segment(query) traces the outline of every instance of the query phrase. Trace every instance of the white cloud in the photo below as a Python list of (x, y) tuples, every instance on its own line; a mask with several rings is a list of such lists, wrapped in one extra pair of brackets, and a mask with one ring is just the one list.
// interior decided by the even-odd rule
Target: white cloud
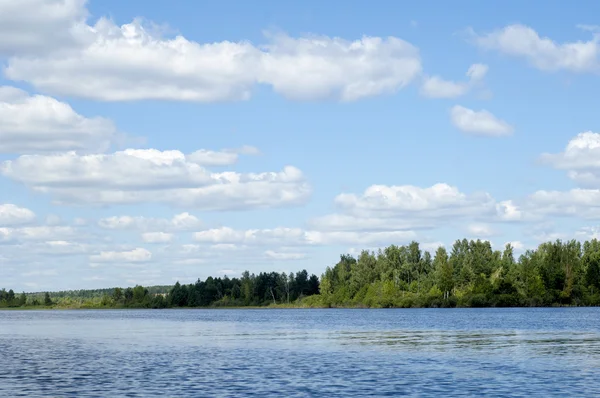
[(459, 82), (447, 81), (439, 76), (432, 76), (425, 79), (421, 88), (421, 94), (427, 97), (434, 98), (455, 98), (464, 95), (468, 90), (468, 84), (463, 82)]
[(104, 101), (121, 101), (147, 99), (195, 101), (215, 101), (248, 99), (260, 64), (260, 51), (251, 44), (227, 42), (200, 44), (179, 36), (172, 39), (164, 39), (154, 36), (144, 28), (139, 20), (120, 26), (102, 17), (94, 26), (88, 26), (88, 40), (79, 47), (43, 57), (14, 57), (9, 59), (5, 74), (10, 79), (27, 81), (43, 91)]
[(307, 240), (313, 244), (332, 245), (353, 244), (387, 246), (391, 244), (404, 244), (416, 238), (416, 233), (412, 231), (336, 231), (307, 231)]
[(81, 239), (85, 237), (81, 232), (74, 228), (69, 226), (32, 226), (28, 227), (6, 228), (0, 228), (0, 241), (14, 241), (18, 242), (29, 241), (47, 241), (68, 240)]
[(203, 224), (197, 217), (186, 212), (174, 215), (171, 219), (158, 218), (123, 216), (114, 216), (101, 219), (97, 222), (100, 227), (105, 229), (120, 230), (134, 229), (143, 230), (162, 229), (170, 231), (183, 231), (196, 229)]
[(27, 251), (29, 254), (42, 255), (46, 256), (51, 255), (55, 256), (66, 255), (74, 255), (86, 253), (90, 249), (89, 245), (81, 243), (62, 240), (48, 240), (48, 241), (31, 244), (23, 245), (22, 249)]
[(555, 154), (545, 153), (540, 156), (541, 162), (557, 169), (566, 170), (568, 177), (578, 184), (581, 188), (572, 189), (567, 191), (549, 190), (539, 190), (528, 197), (526, 203), (532, 212), (541, 216), (563, 216), (576, 217), (584, 219), (600, 219), (600, 160), (600, 134), (588, 131), (579, 134), (570, 140), (562, 152)]
[(152, 253), (146, 249), (142, 248), (136, 248), (129, 251), (102, 251), (98, 254), (90, 256), (90, 261), (94, 263), (109, 262), (125, 262), (129, 263), (144, 262), (150, 261), (152, 257)]
[(506, 122), (498, 118), (488, 111), (486, 110), (475, 111), (456, 104), (451, 110), (451, 120), (454, 126), (464, 132), (477, 135), (490, 136), (505, 136), (513, 134), (513, 127)]
[(595, 239), (600, 240), (600, 228), (596, 226), (592, 226), (594, 227), (583, 227), (579, 229), (580, 230), (576, 232), (577, 238), (584, 240), (590, 240)]
[(431, 98), (455, 98), (464, 95), (484, 78), (488, 70), (488, 66), (483, 64), (472, 64), (469, 68), (466, 74), (469, 79), (467, 82), (460, 82), (448, 81), (439, 76), (426, 77), (423, 82), (420, 91), (423, 96)]
[(305, 230), (298, 228), (285, 228), (238, 230), (227, 227), (216, 228), (194, 233), (195, 242), (236, 245), (274, 245), (283, 246), (320, 245), (361, 244), (372, 244), (405, 242), (416, 237), (414, 231), (394, 231), (372, 232), (342, 231), (327, 231)]
[(73, 47), (81, 44), (81, 34), (85, 32), (85, 26), (84, 21), (87, 15), (85, 7), (86, 0), (56, 0), (52, 1), (42, 0), (0, 0), (0, 55), (15, 55), (44, 54), (50, 51), (57, 51), (63, 48)]
[(306, 258), (306, 254), (304, 253), (282, 252), (278, 252), (271, 250), (267, 250), (264, 254), (268, 257), (275, 260), (284, 260), (282, 261), (291, 260), (298, 260)]
[(12, 87), (0, 86), (0, 152), (11, 153), (46, 152), (73, 150), (102, 152), (107, 149), (117, 130), (111, 121), (100, 117), (88, 118), (78, 114), (67, 104), (50, 97), (39, 95), (30, 96), (24, 91)]
[(220, 151), (214, 151), (201, 149), (186, 156), (187, 160), (198, 165), (210, 167), (213, 166), (226, 166), (235, 164), (239, 158), (239, 154), (250, 155), (255, 155), (259, 153), (257, 148), (250, 146), (243, 146), (242, 148), (236, 149), (231, 149)]
[(147, 232), (142, 234), (142, 240), (147, 243), (167, 243), (172, 241), (174, 237), (175, 236), (171, 233), (159, 232)]
[(492, 226), (490, 226), (486, 224), (470, 224), (467, 229), (468, 233), (472, 235), (476, 238), (481, 238), (493, 236), (495, 233), (491, 227)]
[(337, 231), (368, 231), (391, 230), (399, 230), (422, 229), (433, 228), (437, 225), (435, 218), (430, 218), (416, 217), (412, 218), (394, 217), (388, 218), (375, 215), (369, 216), (365, 214), (361, 215), (357, 215), (338, 213), (334, 213), (323, 216), (320, 216), (309, 220), (309, 225), (316, 230)]
[(227, 227), (221, 227), (202, 231), (194, 233), (194, 240), (198, 242), (221, 244), (242, 244), (246, 245), (259, 244), (300, 244), (304, 243), (305, 235), (303, 230), (299, 228), (283, 228), (265, 229), (237, 230)]
[(589, 131), (579, 134), (569, 141), (563, 152), (556, 154), (543, 153), (540, 158), (542, 162), (550, 165), (558, 169), (567, 170), (569, 177), (581, 186), (592, 188), (600, 188), (600, 134)]
[(29, 223), (35, 219), (35, 215), (33, 211), (25, 208), (19, 207), (13, 204), (0, 204), (0, 226), (5, 226)]
[(344, 39), (321, 36), (294, 38), (283, 35), (274, 35), (271, 42), (263, 47), (266, 51), (262, 53), (259, 81), (272, 85), (274, 90), (289, 98), (299, 100), (324, 99), (332, 98), (344, 101), (352, 101), (362, 98), (387, 93), (392, 93), (407, 85), (421, 73), (421, 64), (418, 49), (409, 43), (394, 37), (382, 38), (364, 36), (361, 40), (349, 41)]
[[(139, 19), (120, 26), (105, 18), (99, 19), (93, 26), (83, 23), (81, 13), (72, 13), (73, 22), (62, 21), (63, 26), (57, 29), (62, 37), (39, 37), (46, 45), (37, 52), (19, 52), (17, 46), (11, 46), (5, 74), (9, 79), (28, 82), (38, 89), (50, 93), (107, 101), (119, 101), (151, 99), (207, 102), (248, 99), (256, 83), (269, 84), (278, 93), (296, 100), (333, 99), (349, 101), (371, 96), (395, 92), (408, 84), (421, 73), (421, 65), (418, 48), (398, 38), (365, 37), (352, 41), (334, 37), (316, 36), (293, 38), (283, 34), (268, 35), (266, 44), (256, 46), (248, 42), (230, 42), (198, 43), (179, 35), (173, 38), (165, 38), (145, 28)], [(46, 34), (46, 30), (29, 25), (32, 37)], [(10, 37), (11, 29), (17, 32), (26, 30), (10, 25), (4, 29), (4, 37)], [(25, 14), (25, 9), (5, 10), (8, 21), (12, 14)]]
[(500, 201), (500, 202), (496, 204), (496, 214), (500, 220), (505, 221), (517, 221), (524, 220), (526, 215), (521, 211), (520, 207), (511, 200)]
[(525, 250), (525, 245), (520, 241), (508, 241), (510, 242), (505, 242), (504, 246), (503, 244), (503, 248), (508, 244), (510, 244), (513, 248), (516, 251), (520, 252)]
[(472, 64), (469, 68), (466, 74), (471, 80), (472, 81), (479, 81), (483, 79), (487, 73), (489, 69), (488, 65), (476, 63), (478, 64)]
[[(22, 241), (14, 240), (16, 241), (3, 242), (2, 247), (5, 262), (8, 264), (14, 264), (21, 270), (30, 266), (46, 266), (50, 264), (56, 264), (65, 265), (68, 263), (62, 262), (57, 262), (56, 257), (70, 257), (70, 260), (75, 259), (90, 252), (92, 246), (84, 243), (60, 240), (20, 240)], [(2, 242), (1, 236), (2, 232), (0, 230), (0, 242)]]
[(99, 205), (153, 202), (211, 210), (262, 208), (299, 204), (307, 200), (311, 191), (301, 171), (291, 166), (284, 167), (282, 171), (244, 174), (233, 172), (213, 173), (195, 163), (189, 162), (184, 154), (178, 151), (159, 151), (154, 149), (140, 150), (130, 149), (110, 154), (79, 155), (73, 152), (49, 155), (24, 155), (14, 160), (5, 161), (0, 164), (0, 174), (23, 183), (38, 192), (47, 193), (55, 197), (57, 203), (84, 203), (88, 205)]
[(486, 49), (496, 50), (508, 55), (523, 58), (531, 65), (537, 69), (550, 71), (565, 70), (576, 72), (595, 72), (599, 71), (600, 39), (600, 34), (594, 30), (592, 39), (585, 41), (578, 41), (559, 43), (547, 37), (542, 37), (532, 28), (524, 25), (514, 24), (486, 34), (480, 35), (471, 32), (471, 36), (477, 45)]
[(523, 218), (518, 206), (511, 201), (498, 202), (487, 193), (466, 194), (447, 184), (436, 184), (426, 188), (408, 185), (399, 186), (373, 185), (369, 187), (360, 195), (343, 193), (337, 196), (334, 201), (339, 212), (311, 220), (311, 226), (321, 230), (340, 230), (345, 231), (368, 230), (386, 230), (432, 228), (438, 227), (440, 223), (459, 220), (504, 221), (517, 221)]
[(237, 160), (237, 154), (233, 153), (219, 152), (204, 150), (199, 150), (189, 155), (188, 156), (188, 160), (193, 163), (206, 166), (221, 166), (230, 165), (234, 164)]
[(527, 198), (527, 205), (533, 213), (540, 215), (571, 216), (578, 217), (585, 219), (596, 219), (600, 218), (600, 189), (574, 189), (567, 191), (550, 191), (540, 190), (535, 192)]
[(441, 183), (425, 188), (408, 185), (397, 186), (375, 185), (368, 187), (362, 195), (340, 193), (335, 199), (335, 204), (350, 213), (359, 215), (377, 213), (383, 216), (401, 213), (426, 213), (431, 216), (449, 213), (455, 214), (460, 208), (469, 210), (476, 206), (481, 206), (482, 201), (484, 205), (491, 202), (492, 198), (487, 194), (471, 197), (461, 192), (455, 187)]

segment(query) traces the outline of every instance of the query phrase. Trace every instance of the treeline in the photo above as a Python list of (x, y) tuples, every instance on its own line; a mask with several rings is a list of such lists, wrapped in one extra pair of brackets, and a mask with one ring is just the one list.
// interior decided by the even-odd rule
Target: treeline
[(27, 294), (23, 293), (17, 298), (12, 290), (0, 294), (0, 307), (34, 307), (39, 306), (65, 308), (158, 308), (181, 307), (216, 307), (282, 305), (291, 305), (299, 300), (319, 293), (319, 278), (315, 275), (309, 275), (305, 269), (296, 273), (289, 274), (273, 272), (269, 273), (251, 274), (247, 271), (243, 273), (241, 278), (217, 278), (209, 277), (204, 281), (199, 280), (191, 284), (182, 284), (178, 282), (173, 286), (133, 287), (90, 290), (78, 290), (65, 292), (43, 293), (43, 300), (38, 298), (42, 293)]
[(0, 308), (22, 307), (27, 306), (44, 306), (48, 307), (54, 304), (50, 297), (50, 293), (46, 292), (42, 294), (42, 300), (38, 299), (37, 294), (35, 296), (28, 298), (28, 295), (24, 292), (18, 295), (11, 289), (7, 291), (5, 288), (0, 291)]
[[(92, 289), (70, 290), (52, 292), (52, 298), (57, 299), (71, 298), (72, 299), (88, 299), (101, 298), (106, 295), (113, 295), (115, 288), (106, 288), (104, 289)], [(149, 294), (167, 293), (172, 287), (172, 285), (158, 285), (156, 286), (152, 286), (146, 287)], [(45, 293), (30, 293), (26, 296), (39, 298)]]
[(342, 255), (338, 263), (326, 269), (320, 279), (315, 275), (309, 276), (306, 270), (291, 274), (272, 272), (255, 275), (246, 271), (240, 278), (209, 278), (190, 284), (176, 284), (172, 286), (121, 288), (51, 293), (22, 294), (17, 295), (11, 290), (0, 290), (0, 307), (45, 306), (72, 308), (144, 308), (244, 306), (365, 307), (504, 307), (527, 306), (600, 306), (600, 242), (596, 239), (582, 243), (574, 240), (543, 243), (535, 250), (528, 250), (516, 259), (513, 247), (509, 244), (501, 251), (492, 249), (490, 241), (456, 240), (449, 252), (443, 247), (438, 247), (433, 256), (427, 251), (422, 251), (417, 241), (404, 246), (392, 245), (376, 252), (362, 251), (357, 257)]
[(535, 250), (529, 250), (515, 260), (513, 247), (508, 243), (503, 251), (493, 250), (489, 241), (456, 240), (449, 253), (444, 247), (438, 248), (433, 257), (427, 252), (422, 251), (416, 241), (406, 246), (390, 246), (376, 253), (364, 251), (356, 258), (344, 254), (333, 268), (328, 267), (321, 279), (320, 304), (324, 306), (409, 307), (499, 307), (573, 305), (577, 306), (600, 305), (600, 242), (596, 240), (581, 243), (574, 240), (564, 242), (559, 240), (542, 244)]

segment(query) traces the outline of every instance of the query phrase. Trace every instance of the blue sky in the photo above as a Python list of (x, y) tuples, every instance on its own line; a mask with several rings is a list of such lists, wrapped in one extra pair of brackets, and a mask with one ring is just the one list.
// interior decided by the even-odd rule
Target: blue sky
[(185, 282), (213, 275), (237, 276), (243, 271), (296, 271), (303, 268), (318, 275), (344, 253), (418, 241), (431, 252), (460, 238), (489, 239), (497, 250), (510, 241), (520, 253), (547, 240), (597, 238), (600, 197), (600, 138), (595, 98), (600, 86), (600, 31), (591, 17), (600, 11), (598, 2), (579, 2), (576, 7), (558, 1), (528, 2), (385, 2), (376, 7), (357, 1), (260, 2), (260, 6), (240, 1), (198, 2), (35, 0), (0, 2), (0, 285), (27, 291)]

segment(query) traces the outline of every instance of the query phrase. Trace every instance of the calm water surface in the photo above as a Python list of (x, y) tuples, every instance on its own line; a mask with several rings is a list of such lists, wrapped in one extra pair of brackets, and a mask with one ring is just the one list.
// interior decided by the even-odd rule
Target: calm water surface
[(569, 309), (439, 309), (357, 310), (165, 310), (63, 311), (0, 311), (0, 396), (26, 396), (135, 397), (139, 396), (198, 397), (275, 396), (279, 397), (402, 396), (600, 396), (600, 308), (574, 308)]

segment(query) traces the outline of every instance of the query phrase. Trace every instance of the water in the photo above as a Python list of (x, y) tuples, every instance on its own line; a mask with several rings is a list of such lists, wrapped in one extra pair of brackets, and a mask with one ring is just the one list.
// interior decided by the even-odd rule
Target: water
[(0, 396), (40, 396), (117, 397), (121, 396), (202, 397), (274, 396), (278, 397), (403, 396), (600, 396), (600, 308), (572, 308), (567, 309), (409, 309), (387, 310), (161, 310), (69, 311), (0, 311)]

